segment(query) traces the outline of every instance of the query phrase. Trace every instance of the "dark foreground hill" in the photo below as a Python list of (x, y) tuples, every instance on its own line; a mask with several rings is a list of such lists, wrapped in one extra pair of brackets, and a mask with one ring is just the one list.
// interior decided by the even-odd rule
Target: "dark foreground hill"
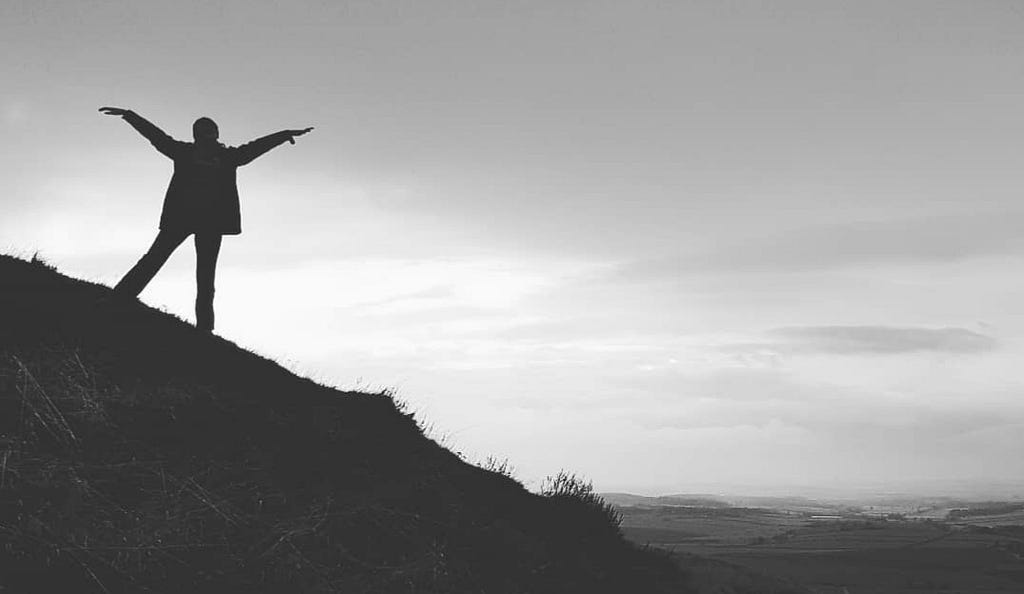
[(0, 256), (0, 592), (391, 592), (484, 593), (685, 592), (682, 576), (667, 556), (628, 544), (620, 534), (616, 515), (578, 481), (561, 481), (544, 495), (532, 494), (510, 477), (471, 465), (424, 436), (414, 419), (385, 394), (341, 392), (318, 385), (219, 338), (202, 334), (174, 317), (133, 302), (116, 301), (108, 288), (71, 279), (39, 263)]

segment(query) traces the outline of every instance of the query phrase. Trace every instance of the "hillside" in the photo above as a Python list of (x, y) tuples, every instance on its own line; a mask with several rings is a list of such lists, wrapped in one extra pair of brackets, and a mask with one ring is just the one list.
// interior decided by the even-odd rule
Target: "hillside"
[(0, 592), (416, 592), (463, 593), (686, 592), (683, 576), (667, 556), (632, 546), (621, 537), (616, 515), (578, 481), (563, 481), (543, 495), (532, 494), (510, 477), (471, 465), (424, 436), (415, 420), (387, 395), (336, 391), (290, 373), (274, 363), (141, 304), (113, 299), (109, 288), (65, 277), (43, 264), (0, 256)]

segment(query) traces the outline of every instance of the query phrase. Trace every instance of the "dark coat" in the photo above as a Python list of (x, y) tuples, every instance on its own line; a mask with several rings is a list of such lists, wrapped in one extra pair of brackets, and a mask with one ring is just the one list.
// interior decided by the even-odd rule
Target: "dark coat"
[(208, 143), (192, 143), (175, 140), (147, 120), (132, 112), (123, 118), (153, 144), (156, 150), (174, 161), (174, 172), (165, 196), (160, 222), (160, 230), (194, 233), (241, 234), (239, 199), (236, 182), (236, 169), (247, 164), (266, 152), (290, 139), (290, 133), (284, 131), (269, 135), (237, 147), (228, 147), (215, 142)]

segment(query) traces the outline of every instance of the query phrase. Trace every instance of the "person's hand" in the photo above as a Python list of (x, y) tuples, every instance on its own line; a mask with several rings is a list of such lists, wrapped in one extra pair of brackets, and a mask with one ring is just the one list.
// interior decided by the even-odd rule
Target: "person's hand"
[(288, 140), (291, 144), (295, 145), (295, 137), (303, 135), (313, 130), (313, 127), (309, 127), (301, 130), (288, 130), (287, 132), (289, 136)]
[(115, 107), (102, 107), (99, 110), (102, 114), (123, 117), (133, 112), (131, 110)]

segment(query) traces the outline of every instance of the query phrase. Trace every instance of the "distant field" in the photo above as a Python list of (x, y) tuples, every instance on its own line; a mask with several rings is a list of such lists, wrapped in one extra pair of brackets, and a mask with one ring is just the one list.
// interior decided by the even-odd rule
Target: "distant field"
[(748, 508), (622, 508), (624, 533), (632, 540), (684, 554), (693, 554), (744, 568), (754, 573), (777, 577), (804, 586), (814, 594), (949, 594), (956, 593), (1003, 594), (1024, 592), (1024, 527), (1007, 525), (1014, 521), (1024, 524), (1018, 512), (988, 516), (982, 515), (953, 522), (890, 520), (855, 517), (832, 520), (811, 520), (809, 515)]
[(1024, 510), (1020, 510), (1011, 512), (999, 514), (982, 515), (972, 516), (967, 518), (949, 521), (951, 525), (996, 527), (1009, 526), (1024, 526)]
[(659, 508), (620, 508), (624, 515), (623, 528), (628, 537), (635, 541), (660, 546), (668, 544), (678, 545), (693, 544), (703, 546), (718, 544), (746, 544), (758, 538), (769, 538), (806, 524), (807, 520), (803, 515), (761, 509), (743, 508), (709, 508), (663, 507)]

